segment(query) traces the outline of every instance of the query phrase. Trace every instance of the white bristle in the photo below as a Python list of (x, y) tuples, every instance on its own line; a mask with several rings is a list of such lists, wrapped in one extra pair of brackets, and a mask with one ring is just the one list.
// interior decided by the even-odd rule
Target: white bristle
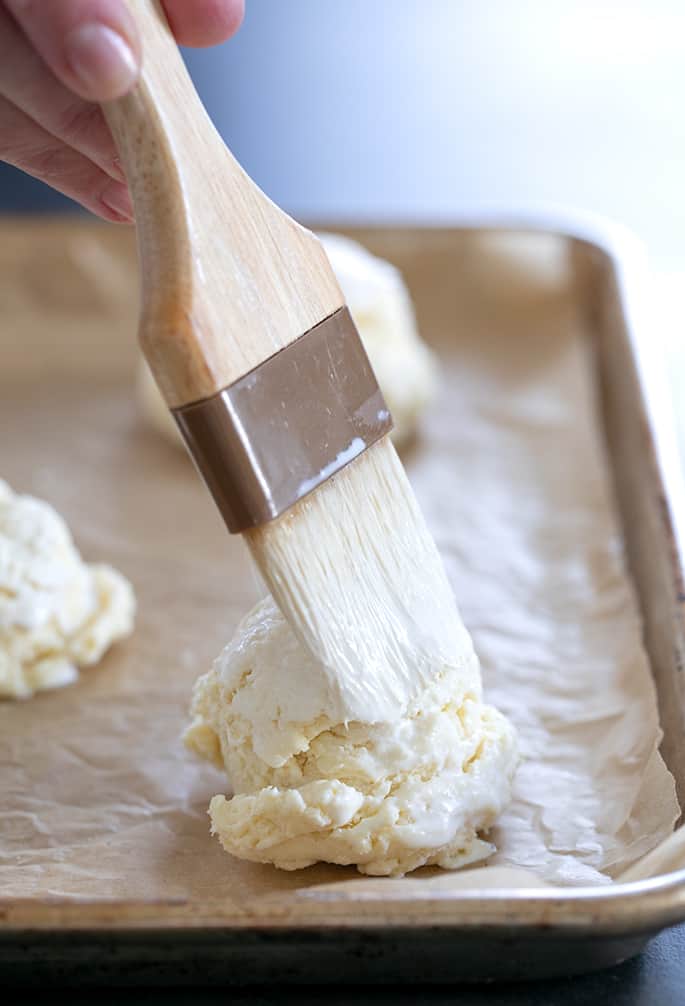
[(438, 552), (398, 456), (387, 436), (278, 520), (248, 533), (247, 541), (274, 599), (303, 644), (320, 660), (345, 719), (371, 722), (396, 717), (423, 686), (445, 667), (458, 666), (475, 659), (468, 634), (464, 628)]

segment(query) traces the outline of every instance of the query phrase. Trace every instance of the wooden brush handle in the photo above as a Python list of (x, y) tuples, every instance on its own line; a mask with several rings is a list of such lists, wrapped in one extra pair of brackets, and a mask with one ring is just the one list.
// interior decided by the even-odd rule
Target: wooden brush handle
[(157, 0), (127, 0), (143, 40), (143, 68), (140, 81), (130, 94), (103, 107), (125, 169), (135, 208), (142, 282), (141, 345), (169, 407), (179, 406), (207, 397), (229, 385), (339, 308), (345, 301), (318, 240), (277, 208), (245, 174), (214, 128), (194, 88)]

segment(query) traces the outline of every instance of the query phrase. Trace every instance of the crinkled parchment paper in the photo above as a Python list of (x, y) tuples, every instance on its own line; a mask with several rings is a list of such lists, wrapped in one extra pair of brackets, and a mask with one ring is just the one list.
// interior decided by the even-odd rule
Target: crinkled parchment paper
[[(66, 516), (86, 559), (110, 561), (133, 581), (140, 602), (136, 633), (71, 688), (0, 706), (0, 895), (122, 898), (251, 899), (328, 884), (363, 884), (353, 870), (319, 866), (292, 875), (231, 859), (209, 835), (206, 807), (212, 794), (226, 790), (223, 774), (191, 758), (179, 742), (193, 681), (218, 652), (259, 590), (239, 539), (229, 539), (186, 457), (142, 426), (133, 397), (135, 276), (129, 236), (80, 225), (34, 226), (4, 226), (0, 240), (0, 474), (18, 489), (47, 498)], [(486, 693), (519, 727), (524, 755), (511, 808), (497, 826), (495, 864), (522, 868), (553, 884), (603, 884), (670, 834), (678, 812), (672, 779), (657, 752), (660, 737), (654, 690), (641, 639), (637, 603), (626, 571), (598, 425), (591, 357), (585, 331), (549, 256), (526, 263), (473, 244), (468, 261), (455, 253), (454, 296), (460, 297), (459, 325), (425, 330), (443, 356), (442, 394), (406, 460), (481, 657)], [(447, 296), (420, 253), (412, 260), (405, 251), (403, 261), (419, 302)], [(449, 888), (448, 875), (426, 871), (405, 883)], [(466, 875), (487, 882), (489, 866)]]

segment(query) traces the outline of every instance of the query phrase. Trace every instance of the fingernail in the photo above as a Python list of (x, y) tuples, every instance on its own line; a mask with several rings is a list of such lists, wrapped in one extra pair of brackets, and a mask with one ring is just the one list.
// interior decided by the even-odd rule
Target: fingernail
[(107, 209), (114, 213), (122, 220), (133, 221), (133, 209), (128, 189), (123, 185), (114, 181), (106, 185), (100, 196), (101, 201)]
[(108, 100), (121, 96), (134, 84), (138, 73), (137, 61), (127, 41), (118, 33), (108, 26), (101, 23), (89, 23), (74, 29), (68, 34), (65, 42), (67, 59), (72, 70), (79, 80), (82, 86), (94, 100)]

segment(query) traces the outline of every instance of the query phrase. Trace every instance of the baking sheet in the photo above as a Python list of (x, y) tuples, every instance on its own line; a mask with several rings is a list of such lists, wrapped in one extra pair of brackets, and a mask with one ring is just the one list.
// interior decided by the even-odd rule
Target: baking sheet
[[(46, 497), (65, 515), (86, 558), (112, 562), (134, 581), (140, 605), (136, 634), (70, 689), (0, 706), (0, 755), (3, 811), (0, 817), (0, 891), (4, 896), (203, 900), (243, 904), (330, 885), (339, 893), (377, 889), (378, 881), (357, 880), (355, 870), (318, 866), (291, 875), (229, 858), (209, 836), (206, 808), (212, 794), (227, 790), (222, 773), (192, 760), (179, 743), (192, 683), (207, 668), (260, 590), (240, 541), (228, 538), (187, 459), (142, 426), (133, 397), (134, 272), (129, 239), (77, 225), (65, 232), (18, 233), (0, 246), (0, 337), (4, 364), (0, 377), (0, 472), (15, 488)], [(567, 284), (559, 248), (473, 244), (457, 273), (435, 295), (459, 299), (458, 326), (426, 313), (421, 325), (442, 356), (442, 393), (406, 461), (482, 659), (486, 695), (517, 722), (524, 752), (513, 805), (496, 828), (494, 865), (520, 867), (553, 884), (602, 884), (670, 834), (678, 813), (673, 782), (656, 751), (659, 737), (654, 690), (641, 642), (637, 606), (624, 564), (598, 425), (590, 345)], [(493, 865), (458, 876), (423, 870), (411, 880), (379, 882), (419, 893), (485, 882)], [(417, 256), (401, 255), (410, 281), (426, 287), (437, 280), (417, 247)]]

